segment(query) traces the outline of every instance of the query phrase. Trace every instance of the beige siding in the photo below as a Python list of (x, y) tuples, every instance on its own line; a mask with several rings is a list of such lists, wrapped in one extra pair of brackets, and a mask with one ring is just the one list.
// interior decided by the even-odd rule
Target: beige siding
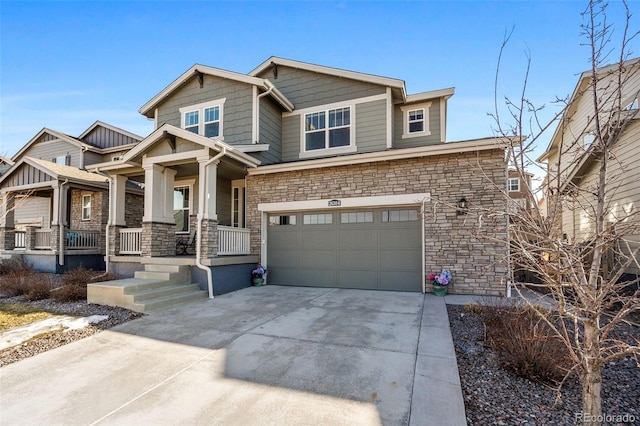
[(47, 141), (39, 141), (30, 146), (22, 155), (25, 156), (41, 159), (49, 161), (59, 156), (69, 155), (70, 161), (69, 165), (76, 167), (80, 167), (80, 156), (81, 148), (65, 141), (59, 140), (51, 140)]
[(251, 144), (253, 90), (251, 85), (209, 75), (205, 75), (203, 88), (201, 89), (197, 78), (192, 78), (158, 106), (157, 126), (167, 123), (180, 128), (181, 122), (180, 108), (198, 104), (219, 99), (226, 98), (223, 108), (223, 134), (225, 142), (231, 144)]
[(29, 196), (25, 198), (16, 198), (16, 206), (14, 214), (15, 225), (17, 229), (23, 229), (25, 225), (36, 226), (41, 226), (47, 228), (50, 226), (50, 198), (46, 197)]
[(394, 115), (393, 148), (408, 148), (434, 144), (441, 143), (440, 99), (433, 99), (429, 108), (429, 125), (430, 135), (426, 136), (408, 138), (402, 139), (405, 118), (399, 105), (396, 105), (394, 109)]
[(338, 102), (386, 93), (386, 87), (370, 83), (297, 69), (283, 66), (278, 66), (278, 79), (274, 78), (270, 70), (264, 71), (260, 77), (269, 79), (294, 105), (296, 109), (300, 109)]
[[(103, 155), (96, 153), (88, 151), (87, 150), (84, 154), (84, 164), (85, 168), (93, 164), (99, 163), (103, 161)], [(111, 160), (111, 157), (109, 157), (109, 160)]]

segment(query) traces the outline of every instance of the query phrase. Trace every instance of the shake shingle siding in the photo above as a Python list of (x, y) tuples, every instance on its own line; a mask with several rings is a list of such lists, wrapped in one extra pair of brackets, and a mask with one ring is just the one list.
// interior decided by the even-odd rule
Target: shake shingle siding
[(226, 98), (223, 108), (223, 134), (225, 143), (234, 144), (251, 144), (253, 90), (251, 85), (213, 76), (205, 75), (202, 89), (197, 78), (193, 78), (186, 82), (181, 89), (177, 91), (159, 105), (157, 123), (159, 128), (162, 124), (167, 123), (177, 127), (181, 127), (181, 117), (179, 109), (185, 107), (215, 100)]

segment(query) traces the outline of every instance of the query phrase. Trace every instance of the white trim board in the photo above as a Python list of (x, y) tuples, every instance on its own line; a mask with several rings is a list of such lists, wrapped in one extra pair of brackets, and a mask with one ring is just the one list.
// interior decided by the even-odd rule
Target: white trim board
[[(430, 193), (413, 193), (409, 194), (360, 197), (334, 198), (314, 200), (283, 202), (267, 203), (258, 203), (258, 211), (265, 212), (290, 212), (304, 210), (323, 210), (340, 209), (364, 207), (377, 207), (421, 204), (430, 201)], [(330, 202), (340, 201), (339, 205), (330, 206)]]

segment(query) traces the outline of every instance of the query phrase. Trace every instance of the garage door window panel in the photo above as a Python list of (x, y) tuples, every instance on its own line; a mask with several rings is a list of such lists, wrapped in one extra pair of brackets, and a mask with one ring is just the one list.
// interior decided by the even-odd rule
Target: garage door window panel
[(277, 215), (273, 216), (269, 216), (269, 226), (297, 225), (296, 224), (296, 216), (294, 215)]
[(382, 212), (382, 222), (397, 222), (418, 221), (418, 211), (413, 209), (409, 210), (387, 210)]
[(303, 217), (303, 225), (316, 225), (333, 224), (333, 215), (329, 213), (330, 214), (305, 214)]
[(345, 224), (356, 223), (373, 223), (373, 212), (346, 212), (341, 214), (341, 223)]

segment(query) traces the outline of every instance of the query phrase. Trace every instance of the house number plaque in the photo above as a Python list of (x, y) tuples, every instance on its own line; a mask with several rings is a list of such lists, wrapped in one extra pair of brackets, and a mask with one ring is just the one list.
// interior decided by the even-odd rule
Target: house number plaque
[(331, 207), (336, 207), (341, 206), (341, 200), (333, 199), (335, 200), (329, 200), (328, 202), (328, 206)]

